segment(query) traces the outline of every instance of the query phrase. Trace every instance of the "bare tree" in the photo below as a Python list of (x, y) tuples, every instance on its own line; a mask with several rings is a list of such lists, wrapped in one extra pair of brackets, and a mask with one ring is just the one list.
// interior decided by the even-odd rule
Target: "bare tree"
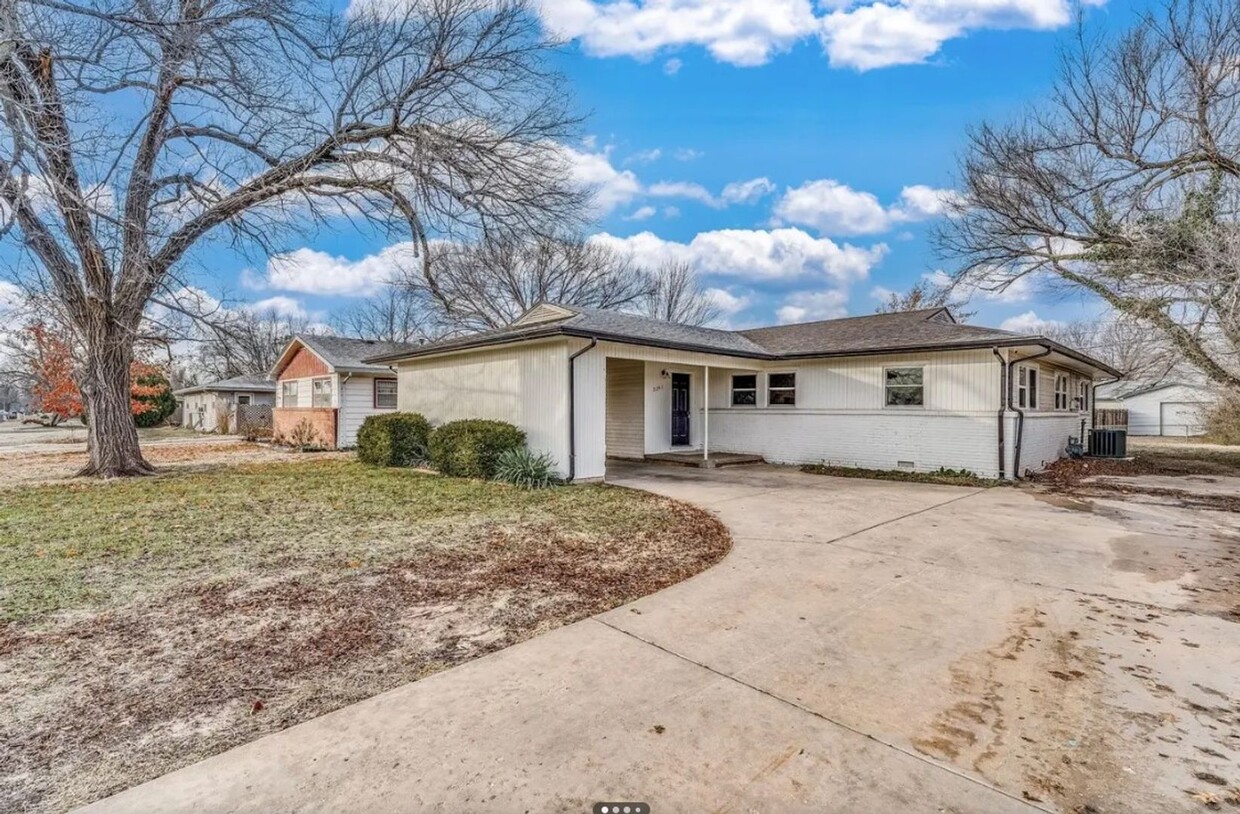
[(1107, 363), (1121, 372), (1126, 379), (1149, 384), (1156, 384), (1163, 381), (1176, 370), (1180, 360), (1165, 338), (1147, 324), (1111, 313), (1097, 320), (1083, 320), (1046, 328), (1042, 331), (1047, 337), (1068, 346), (1085, 352)]
[(1233, 0), (1171, 0), (1114, 41), (1096, 40), (1083, 30), (1064, 59), (1057, 87), (1049, 102), (1020, 123), (1006, 126), (984, 125), (973, 132), (963, 162), (964, 195), (938, 235), (942, 250), (962, 262), (957, 281), (998, 291), (1029, 275), (1097, 296), (1119, 316), (1152, 329), (1176, 353), (1216, 383), (1240, 389), (1240, 87), (1240, 9)]
[(519, 0), (432, 0), (369, 4), (344, 16), (313, 0), (6, 0), (0, 4), (0, 202), (8, 236), (24, 250), (21, 283), (45, 288), (81, 352), (75, 376), (88, 405), (90, 461), (84, 472), (110, 476), (149, 473), (130, 415), (128, 369), (146, 310), (156, 295), (174, 285), (194, 251), (214, 237), (273, 253), (280, 239), (330, 221), (361, 219), (371, 228), (411, 237), (424, 253), (431, 237), (546, 230), (576, 220), (582, 195), (570, 182), (560, 142), (575, 130), (562, 80), (546, 60), (549, 47), (535, 15)]
[(964, 323), (977, 312), (964, 310), (964, 303), (959, 297), (958, 293), (950, 286), (940, 286), (929, 280), (920, 280), (904, 293), (892, 292), (874, 309), (877, 314), (906, 312), (930, 308), (949, 307), (957, 320)]
[[(652, 278), (635, 265), (631, 258), (603, 245), (578, 238), (535, 237), (531, 238), (498, 238), (470, 244), (441, 244), (435, 247), (431, 266), (434, 284), (427, 287), (443, 313), (444, 320), (454, 331), (478, 331), (505, 327), (540, 300), (596, 307), (634, 310), (652, 295)], [(421, 278), (411, 281), (412, 285), (421, 285)]]
[(211, 381), (243, 375), (267, 375), (274, 367), (280, 354), (293, 335), (312, 332), (307, 318), (282, 314), (273, 310), (259, 311), (240, 310), (223, 317), (219, 316), (199, 324), (200, 335), (192, 366)]
[(660, 319), (690, 325), (704, 325), (719, 317), (719, 310), (715, 302), (702, 290), (696, 274), (688, 263), (670, 262), (649, 273), (649, 293), (639, 305), (642, 314)]
[(332, 324), (341, 334), (359, 338), (386, 342), (413, 343), (434, 339), (444, 334), (446, 330), (426, 289), (415, 281), (405, 284), (386, 284), (375, 294), (335, 316)]

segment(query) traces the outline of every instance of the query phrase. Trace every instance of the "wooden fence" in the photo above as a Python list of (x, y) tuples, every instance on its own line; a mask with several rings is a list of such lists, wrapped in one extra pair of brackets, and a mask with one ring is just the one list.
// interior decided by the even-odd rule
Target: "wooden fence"
[(273, 422), (273, 409), (271, 405), (261, 404), (249, 404), (247, 405), (238, 405), (236, 409), (236, 434), (246, 438), (270, 438), (272, 434)]
[(1129, 422), (1129, 413), (1127, 409), (1119, 408), (1097, 408), (1094, 415), (1094, 429), (1103, 429), (1127, 430)]

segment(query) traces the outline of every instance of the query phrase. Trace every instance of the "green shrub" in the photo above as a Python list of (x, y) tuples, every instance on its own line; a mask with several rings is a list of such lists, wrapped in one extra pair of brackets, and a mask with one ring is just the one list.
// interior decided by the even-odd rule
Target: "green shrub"
[(558, 485), (562, 482), (557, 474), (555, 462), (548, 453), (537, 454), (524, 447), (505, 450), (497, 457), (493, 479), (528, 489), (540, 489)]
[(135, 424), (142, 428), (154, 427), (164, 423), (177, 407), (177, 400), (172, 394), (170, 384), (166, 376), (156, 368), (144, 369), (134, 376), (131, 387), (131, 400), (142, 405), (142, 411), (134, 415)]
[(450, 422), (435, 429), (430, 436), (429, 455), (431, 465), (442, 473), (450, 476), (490, 479), (494, 476), (496, 464), (500, 455), (507, 450), (524, 448), (525, 433), (509, 423), (489, 420), (470, 419)]
[(431, 429), (429, 422), (421, 414), (398, 412), (370, 416), (365, 419), (357, 434), (357, 452), (359, 460), (370, 465), (394, 467), (416, 466), (425, 463), (428, 453), (428, 445)]

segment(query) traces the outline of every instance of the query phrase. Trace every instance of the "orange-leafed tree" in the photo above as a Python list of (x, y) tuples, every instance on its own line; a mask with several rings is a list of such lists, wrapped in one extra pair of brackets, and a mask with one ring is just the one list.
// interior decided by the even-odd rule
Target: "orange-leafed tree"
[[(72, 345), (68, 337), (40, 322), (27, 329), (33, 353), (30, 362), (35, 383), (32, 389), (36, 409), (52, 416), (52, 423), (84, 415), (85, 407), (81, 392), (74, 378), (74, 355)], [(139, 426), (151, 426), (169, 415), (175, 406), (167, 376), (159, 366), (140, 360), (134, 360), (130, 366), (130, 412)]]

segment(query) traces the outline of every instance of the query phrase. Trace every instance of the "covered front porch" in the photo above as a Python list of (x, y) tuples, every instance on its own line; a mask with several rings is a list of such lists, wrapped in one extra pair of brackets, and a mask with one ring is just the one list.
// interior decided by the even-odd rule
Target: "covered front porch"
[(756, 391), (757, 367), (737, 367), (733, 364), (687, 364), (669, 360), (634, 359), (608, 355), (606, 359), (605, 454), (608, 459), (651, 461), (704, 468), (763, 462), (761, 455), (711, 437), (711, 413), (732, 404), (732, 375), (753, 376)]

